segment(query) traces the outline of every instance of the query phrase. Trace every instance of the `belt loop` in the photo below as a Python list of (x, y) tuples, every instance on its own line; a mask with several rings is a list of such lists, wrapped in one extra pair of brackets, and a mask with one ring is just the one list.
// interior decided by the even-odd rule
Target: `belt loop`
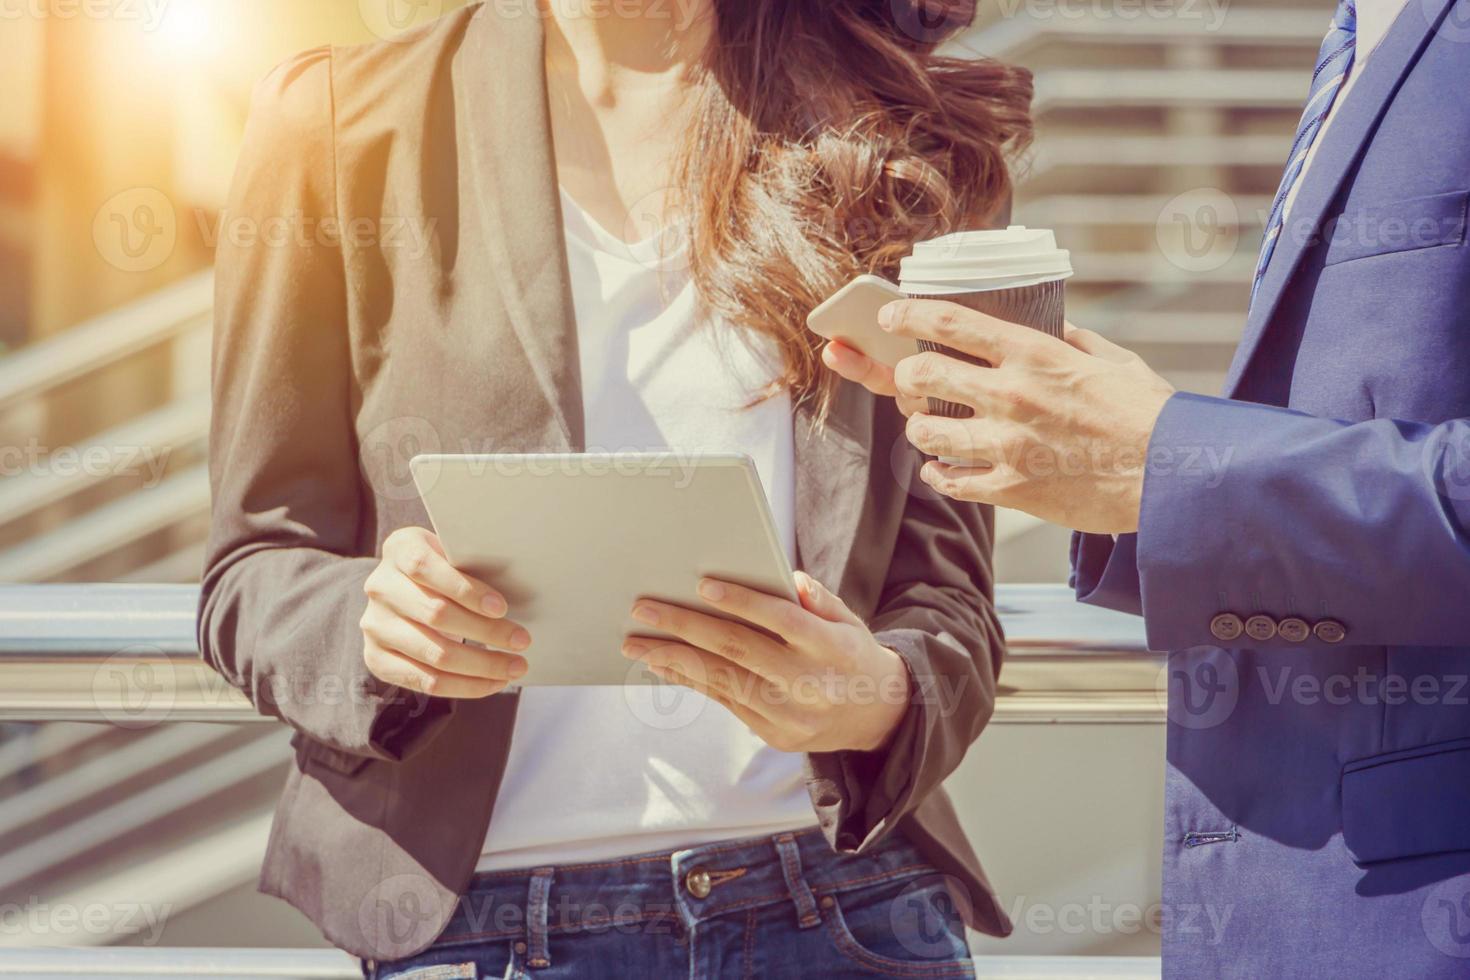
[(554, 871), (552, 867), (534, 868), (529, 884), (527, 904), (527, 965), (532, 968), (545, 968), (551, 965), (548, 941), (549, 897)]
[(805, 929), (817, 926), (820, 922), (816, 900), (804, 877), (798, 845), (791, 834), (782, 834), (773, 838), (788, 889), (796, 907), (799, 927)]

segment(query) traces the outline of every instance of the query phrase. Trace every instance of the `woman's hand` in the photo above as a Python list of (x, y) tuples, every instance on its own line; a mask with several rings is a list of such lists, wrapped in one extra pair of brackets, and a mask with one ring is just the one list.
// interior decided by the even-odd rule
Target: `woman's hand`
[[(384, 542), (382, 560), (364, 583), (369, 602), (360, 623), (364, 639), (363, 659), (372, 675), (397, 686), (440, 698), (480, 698), (498, 693), (527, 672), (527, 661), (516, 654), (529, 648), (532, 638), (524, 628), (506, 618), (507, 600), (492, 588), (452, 567), (435, 533), (415, 526), (394, 531)], [(467, 644), (466, 639), (493, 648), (489, 650)]]
[(893, 369), (840, 342), (832, 341), (824, 346), (822, 356), (824, 364), (841, 377), (862, 385), (875, 395), (894, 398), (900, 411), (907, 417), (927, 411), (928, 399), (908, 397), (898, 392)]
[(770, 746), (788, 752), (870, 751), (884, 747), (908, 708), (911, 680), (901, 656), (879, 644), (865, 625), (839, 598), (805, 574), (795, 576), (801, 604), (709, 578), (700, 582), (700, 595), (715, 609), (779, 636), (779, 641), (746, 625), (654, 600), (639, 600), (632, 613), (636, 620), (680, 640), (631, 637), (623, 645), (624, 656), (644, 663), (655, 675), (699, 692), (724, 705)]

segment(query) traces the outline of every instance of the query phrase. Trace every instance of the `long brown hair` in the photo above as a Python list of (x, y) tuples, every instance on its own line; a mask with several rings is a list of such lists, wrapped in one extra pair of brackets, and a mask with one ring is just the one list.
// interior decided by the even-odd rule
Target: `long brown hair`
[(917, 241), (985, 222), (1010, 200), (1008, 161), (1030, 144), (1032, 81), (1029, 71), (990, 60), (936, 56), (935, 47), (973, 12), (973, 2), (898, 0), (714, 0), (715, 35), (698, 71), (694, 122), (676, 168), (674, 204), (689, 217), (691, 272), (702, 303), (727, 322), (774, 338), (782, 349), (786, 375), (778, 382), (798, 399), (818, 398), (825, 412), (833, 379), (819, 364), (820, 343), (805, 329), (806, 313), (852, 277), (863, 272), (895, 276), (898, 262)]

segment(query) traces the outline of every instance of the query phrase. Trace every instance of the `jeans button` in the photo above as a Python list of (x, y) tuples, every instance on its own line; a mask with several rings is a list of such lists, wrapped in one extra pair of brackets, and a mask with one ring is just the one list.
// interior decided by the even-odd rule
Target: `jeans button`
[(686, 875), (685, 885), (690, 894), (698, 899), (707, 898), (711, 891), (711, 877), (707, 870), (700, 868), (691, 871)]

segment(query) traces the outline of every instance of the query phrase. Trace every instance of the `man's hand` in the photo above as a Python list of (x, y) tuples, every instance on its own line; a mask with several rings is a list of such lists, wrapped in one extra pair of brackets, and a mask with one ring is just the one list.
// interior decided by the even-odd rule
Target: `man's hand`
[(949, 302), (904, 299), (885, 306), (880, 318), (885, 330), (932, 341), (981, 357), (993, 366), (977, 367), (939, 353), (922, 353), (901, 361), (893, 375), (897, 394), (908, 399), (937, 398), (973, 407), (976, 417), (964, 421), (914, 413), (907, 426), (909, 440), (927, 455), (969, 461), (967, 466), (931, 461), (923, 469), (924, 482), (950, 497), (1018, 509), (1069, 528), (1096, 533), (1130, 533), (1137, 530), (1150, 437), (1159, 416), (1175, 389), (1135, 355), (1090, 331), (1070, 328), (1065, 341)]

